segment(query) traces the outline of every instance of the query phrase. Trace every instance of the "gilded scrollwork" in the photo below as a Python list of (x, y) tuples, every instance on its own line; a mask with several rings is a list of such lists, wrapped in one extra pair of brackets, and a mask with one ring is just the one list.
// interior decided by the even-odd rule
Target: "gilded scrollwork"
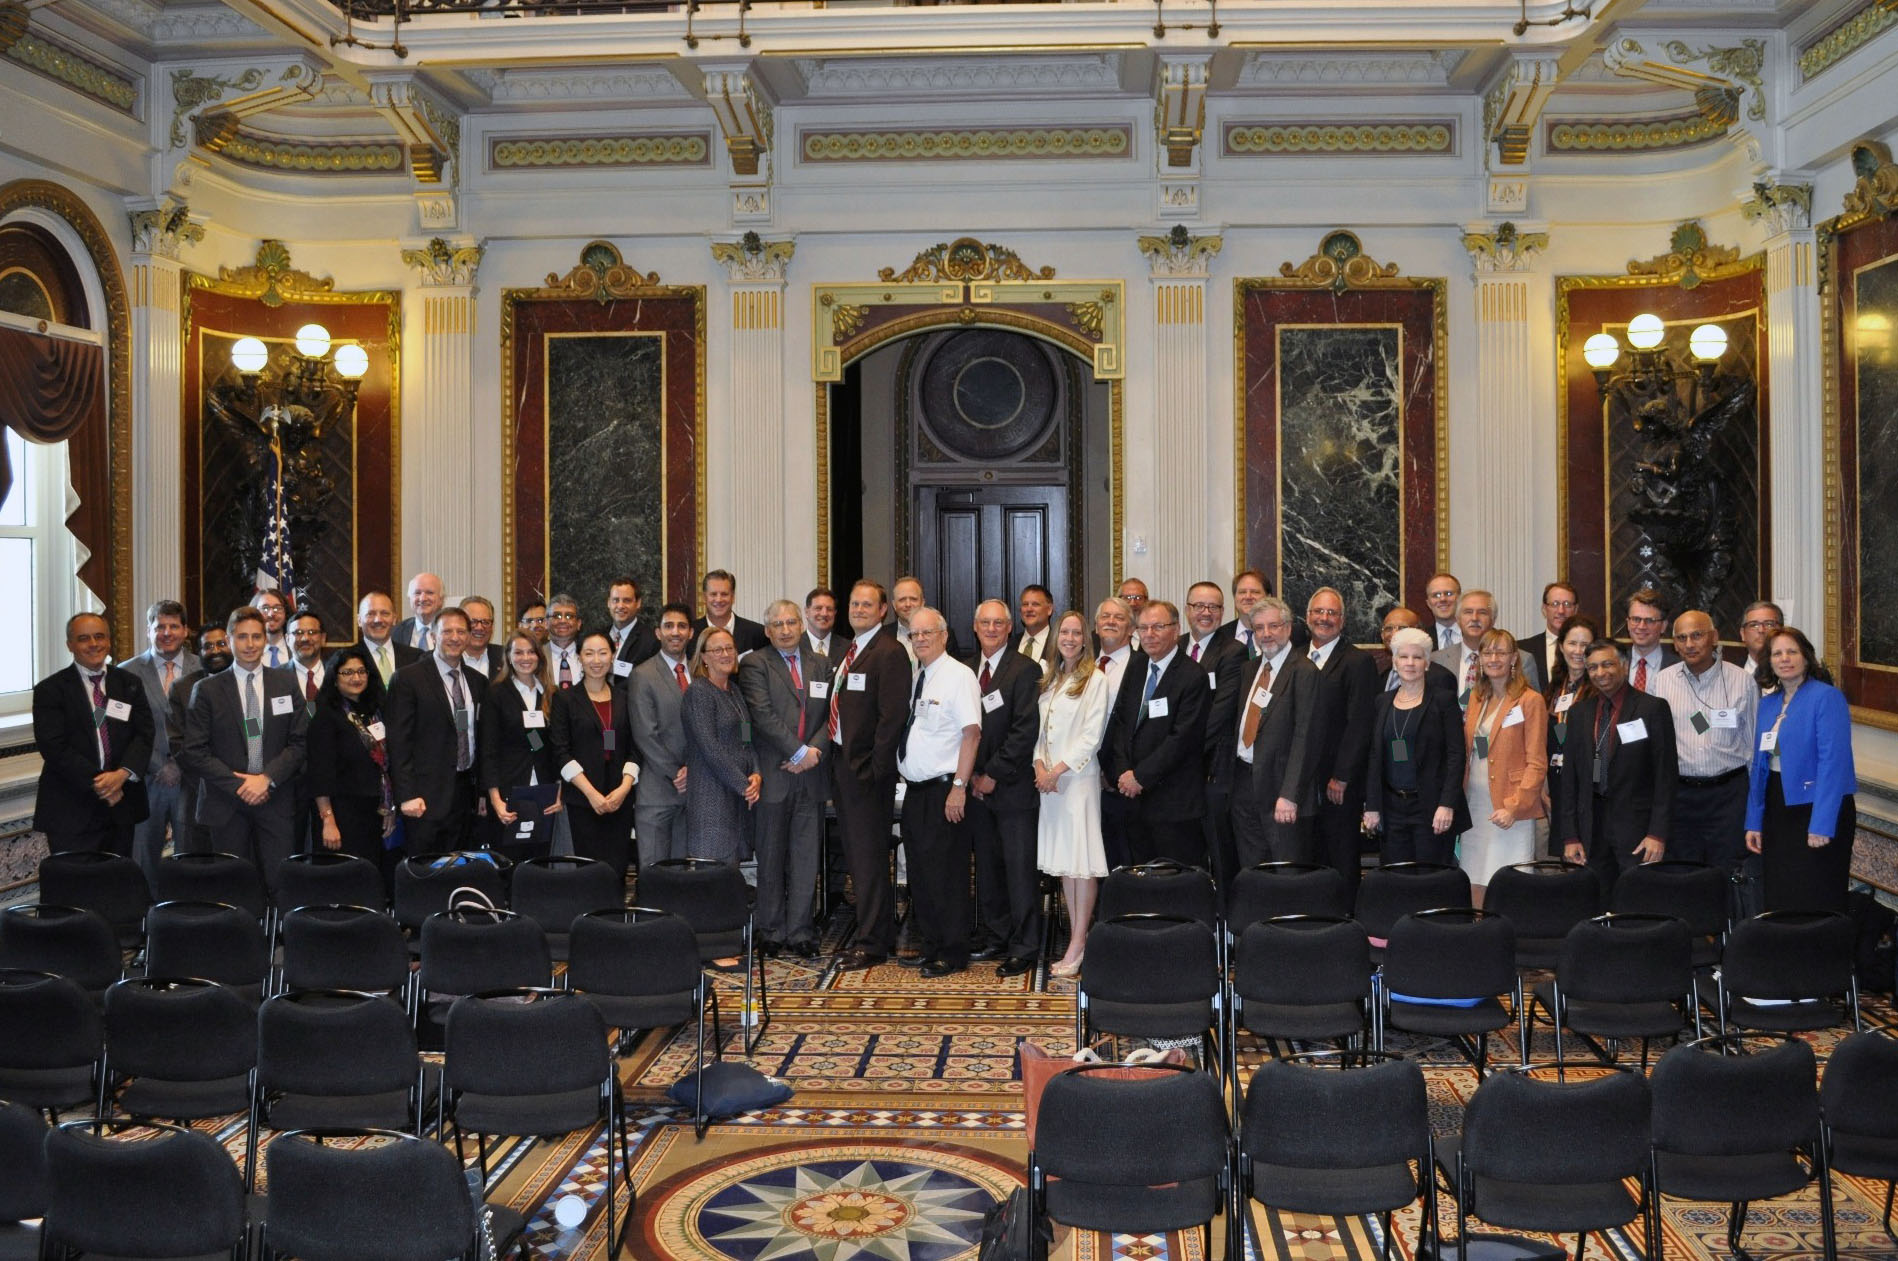
[(1065, 309), (1077, 327), (1091, 339), (1098, 342), (1104, 335), (1105, 313), (1103, 303), (1095, 301), (1065, 304)]
[(238, 268), (220, 267), (216, 285), (222, 291), (255, 298), (273, 309), (291, 299), (303, 299), (334, 293), (334, 281), (329, 278), (319, 278), (292, 267), (289, 249), (280, 240), (266, 239), (260, 245), (253, 264)]
[(658, 272), (644, 273), (625, 263), (618, 249), (609, 242), (596, 240), (584, 247), (578, 264), (565, 274), (550, 273), (545, 280), (546, 287), (564, 296), (591, 298), (603, 304), (617, 298), (639, 296), (637, 291), (657, 286), (661, 283)]
[(186, 143), (185, 118), (192, 110), (222, 98), (227, 91), (252, 91), (264, 82), (264, 70), (253, 66), (234, 79), (213, 76), (198, 76), (187, 68), (172, 71), (172, 89), (174, 109), (169, 132), (171, 148), (182, 148)]
[(727, 268), (731, 279), (736, 282), (782, 281), (795, 251), (795, 242), (790, 240), (766, 241), (755, 231), (748, 231), (736, 242), (711, 242), (710, 249), (715, 260)]
[(1843, 207), (1846, 215), (1888, 216), (1898, 209), (1898, 164), (1894, 164), (1890, 148), (1881, 141), (1867, 140), (1854, 146), (1852, 153), (1853, 168), (1858, 178), (1854, 189), (1843, 198)]
[(1038, 270), (1032, 269), (1013, 251), (994, 244), (985, 244), (972, 237), (962, 237), (950, 242), (938, 244), (918, 254), (906, 270), (900, 272), (888, 267), (878, 270), (878, 279), (890, 283), (1002, 281), (1030, 281), (1055, 279), (1054, 267), (1044, 266)]
[(434, 237), (421, 249), (407, 249), (400, 251), (403, 264), (420, 272), (424, 286), (467, 286), (472, 285), (484, 252), (480, 244), (450, 245), (444, 238)]
[(841, 344), (856, 333), (862, 326), (868, 312), (868, 306), (838, 303), (832, 306), (832, 338), (834, 343)]
[(1316, 253), (1300, 264), (1281, 263), (1280, 276), (1341, 292), (1351, 287), (1371, 287), (1398, 279), (1397, 264), (1381, 264), (1365, 253), (1358, 236), (1341, 228), (1325, 235)]
[(1744, 269), (1738, 247), (1712, 245), (1708, 240), (1704, 229), (1697, 219), (1679, 223), (1672, 232), (1668, 250), (1647, 260), (1630, 260), (1627, 267), (1629, 276), (1650, 277), (1663, 282), (1675, 283), (1684, 289), (1693, 289), (1704, 281), (1718, 278)]
[(1195, 236), (1182, 225), (1175, 225), (1167, 234), (1137, 237), (1137, 247), (1149, 260), (1150, 270), (1154, 276), (1169, 277), (1204, 278), (1208, 275), (1213, 258), (1223, 248), (1223, 238), (1217, 235)]

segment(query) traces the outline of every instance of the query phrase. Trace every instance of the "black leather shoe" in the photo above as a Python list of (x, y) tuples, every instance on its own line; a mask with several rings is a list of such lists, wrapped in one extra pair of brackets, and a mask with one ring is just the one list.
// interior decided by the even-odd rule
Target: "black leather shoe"
[(966, 963), (954, 962), (938, 958), (927, 962), (921, 967), (920, 975), (925, 978), (931, 979), (949, 976), (965, 970)]
[(929, 957), (919, 954), (904, 955), (900, 954), (895, 957), (895, 962), (900, 966), (908, 968), (921, 968), (931, 961)]
[(851, 971), (864, 970), (878, 966), (886, 961), (886, 956), (873, 954), (862, 950), (853, 949), (838, 957), (837, 965), (840, 971)]
[(998, 941), (988, 941), (979, 943), (970, 951), (969, 958), (973, 961), (984, 961), (999, 958), (1004, 954), (1004, 948), (1002, 943)]
[(792, 954), (801, 959), (814, 959), (818, 952), (816, 943), (812, 941), (803, 941), (791, 945), (788, 949)]
[(758, 945), (758, 951), (767, 959), (777, 958), (784, 950), (783, 943), (772, 939), (762, 939)]
[(1012, 957), (1004, 960), (997, 968), (997, 977), (1006, 978), (1022, 975), (1031, 972), (1036, 966), (1038, 960), (1034, 957)]

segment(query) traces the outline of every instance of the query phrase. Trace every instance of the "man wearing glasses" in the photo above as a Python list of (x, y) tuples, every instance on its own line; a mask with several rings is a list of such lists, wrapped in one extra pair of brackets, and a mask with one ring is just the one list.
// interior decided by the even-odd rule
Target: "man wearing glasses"
[(505, 656), (500, 646), (491, 642), (495, 624), (494, 605), (484, 597), (473, 595), (464, 598), (459, 605), (468, 617), (467, 643), (463, 655), (464, 664), (487, 675), (491, 682), (507, 677)]
[(1674, 649), (1662, 641), (1668, 622), (1668, 612), (1661, 593), (1651, 588), (1643, 588), (1629, 596), (1626, 612), (1627, 633), (1630, 641), (1629, 662), (1629, 685), (1646, 694), (1661, 669), (1680, 660)]
[(1103, 770), (1120, 796), (1132, 803), (1127, 825), (1128, 856), (1135, 864), (1163, 857), (1203, 867), (1208, 863), (1201, 821), (1205, 808), (1205, 730), (1212, 693), (1205, 671), (1179, 648), (1180, 624), (1178, 609), (1168, 601), (1149, 600), (1136, 618), (1136, 631), (1144, 656), (1142, 671), (1125, 679), (1108, 723), (1105, 745), (1113, 754)]
[(563, 689), (570, 688), (581, 679), (578, 638), (581, 627), (579, 606), (572, 595), (557, 594), (548, 603), (549, 640), (546, 646), (549, 664), (556, 686)]
[(1782, 628), (1785, 616), (1779, 606), (1769, 601), (1755, 601), (1744, 610), (1740, 630), (1746, 656), (1743, 664), (1748, 676), (1756, 676), (1760, 665), (1765, 658), (1765, 647), (1772, 634)]
[(516, 625), (518, 629), (533, 636), (543, 648), (549, 640), (547, 609), (545, 602), (537, 599), (531, 599), (519, 608)]
[(1546, 691), (1552, 674), (1563, 629), (1580, 608), (1576, 592), (1563, 581), (1546, 584), (1542, 594), (1541, 608), (1546, 630), (1518, 640), (1519, 648), (1528, 654), (1534, 671), (1529, 677), (1531, 686), (1540, 691)]

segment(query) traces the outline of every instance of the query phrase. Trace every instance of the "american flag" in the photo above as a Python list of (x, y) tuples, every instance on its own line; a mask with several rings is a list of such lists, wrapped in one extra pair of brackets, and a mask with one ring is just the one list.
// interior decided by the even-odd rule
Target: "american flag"
[(278, 590), (288, 593), (295, 587), (284, 473), (284, 455), (280, 428), (281, 410), (274, 406), (267, 409), (262, 418), (268, 426), (271, 437), (269, 452), (270, 465), (266, 492), (267, 518), (261, 553), (254, 583), (256, 591)]

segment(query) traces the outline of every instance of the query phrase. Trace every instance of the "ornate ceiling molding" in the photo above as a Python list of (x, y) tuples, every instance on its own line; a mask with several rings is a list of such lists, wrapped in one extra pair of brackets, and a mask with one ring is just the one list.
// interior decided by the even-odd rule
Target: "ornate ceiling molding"
[[(173, 109), (169, 131), (171, 149), (184, 148), (191, 133), (187, 126), (187, 119), (204, 120), (207, 115), (220, 115), (236, 121), (283, 105), (312, 100), (324, 83), (321, 69), (300, 58), (228, 71), (221, 67), (201, 76), (194, 67), (175, 68), (171, 73)], [(216, 135), (230, 129), (230, 125), (219, 121), (209, 124), (209, 134)], [(230, 92), (238, 95), (225, 99)]]
[(421, 249), (402, 249), (400, 256), (403, 263), (418, 273), (418, 281), (424, 288), (458, 287), (472, 287), (484, 252), (484, 247), (477, 243), (452, 245), (442, 237), (434, 237)]
[(1672, 231), (1668, 250), (1647, 260), (1630, 260), (1627, 265), (1628, 276), (1675, 284), (1684, 289), (1692, 289), (1705, 281), (1718, 279), (1750, 270), (1751, 265), (1742, 261), (1739, 247), (1713, 245), (1708, 240), (1704, 229), (1697, 219), (1679, 223)]
[(1051, 265), (1032, 270), (1014, 251), (992, 243), (985, 244), (972, 237), (962, 237), (935, 246), (916, 255), (907, 269), (900, 272), (891, 267), (880, 268), (877, 274), (880, 280), (893, 283), (972, 283), (984, 281), (1021, 282), (1052, 280), (1057, 274)]
[(1888, 28), (1898, 24), (1898, 7), (1885, 0), (1862, 0), (1854, 9), (1815, 38), (1799, 47), (1796, 59), (1802, 82), (1808, 82), (1841, 61)]
[(1198, 151), (1205, 124), (1205, 99), (1211, 64), (1211, 54), (1175, 55), (1160, 54), (1160, 70), (1155, 90), (1155, 124), (1159, 149), (1165, 156), (1164, 166), (1171, 173), (1198, 172)]
[(1486, 137), (1497, 166), (1526, 166), (1537, 120), (1557, 85), (1560, 73), (1559, 58), (1539, 55), (1518, 58), (1486, 97), (1484, 123)]
[(463, 72), (465, 78), (487, 93), (491, 102), (499, 104), (654, 101), (684, 102), (696, 99), (674, 75), (662, 68), (600, 68), (578, 67), (558, 70), (514, 69), (471, 69)]
[(954, 128), (800, 128), (797, 135), (800, 160), (812, 163), (861, 162), (988, 161), (1073, 159), (1110, 160), (1131, 158), (1133, 151), (1133, 128), (1128, 124), (1094, 126), (1082, 125), (1009, 126)]
[(1457, 119), (1448, 117), (1432, 119), (1373, 119), (1345, 122), (1312, 119), (1228, 120), (1221, 126), (1221, 152), (1226, 157), (1444, 155), (1456, 153)]
[(1154, 278), (1204, 279), (1208, 277), (1213, 259), (1223, 248), (1223, 237), (1216, 235), (1194, 236), (1182, 225), (1176, 224), (1167, 234), (1137, 237), (1137, 248), (1149, 259), (1150, 273)]
[(1407, 278), (1399, 279), (1397, 264), (1381, 264), (1364, 252), (1360, 240), (1354, 233), (1340, 229), (1328, 233), (1322, 240), (1316, 253), (1300, 263), (1284, 262), (1278, 270), (1283, 278), (1341, 293), (1350, 288), (1409, 287), (1416, 283)]
[(275, 136), (241, 127), (233, 116), (221, 112), (198, 119), (195, 131), (197, 145), (228, 160), (257, 169), (312, 175), (378, 176), (403, 173), (408, 163), (404, 146), (386, 140), (365, 138), (316, 141)]
[(715, 260), (726, 268), (731, 281), (745, 283), (780, 283), (785, 280), (790, 262), (795, 252), (795, 242), (791, 240), (765, 241), (754, 231), (749, 231), (736, 241), (710, 243), (710, 250)]
[(140, 78), (42, 31), (29, 30), (29, 11), (22, 3), (0, 3), (0, 50), (7, 59), (130, 117), (135, 117), (141, 90)]
[(554, 298), (564, 297), (589, 298), (603, 304), (618, 298), (638, 297), (661, 284), (658, 272), (644, 273), (625, 263), (617, 247), (606, 241), (594, 240), (582, 248), (579, 262), (565, 274), (549, 273), (544, 288), (534, 296)]
[(899, 96), (962, 97), (977, 98), (1020, 94), (1097, 93), (1119, 91), (1123, 54), (1111, 53), (1065, 57), (953, 58), (800, 58), (790, 63), (803, 81), (807, 98), (840, 99)]
[(1342, 89), (1369, 86), (1417, 87), (1447, 87), (1450, 76), (1468, 55), (1464, 49), (1442, 49), (1428, 52), (1367, 53), (1330, 56), (1250, 51), (1235, 80), (1240, 88)]
[(406, 152), (411, 173), (417, 184), (454, 186), (458, 181), (461, 130), (459, 114), (420, 87), (411, 72), (395, 76), (371, 79), (370, 96), (378, 112), (389, 125)]
[(1568, 154), (1598, 154), (1635, 151), (1666, 151), (1697, 146), (1725, 136), (1729, 125), (1695, 110), (1656, 117), (1575, 118), (1565, 117), (1545, 120), (1544, 152)]
[(487, 165), (493, 171), (561, 168), (708, 167), (711, 163), (712, 132), (708, 131), (632, 133), (588, 137), (489, 135)]
[(1731, 47), (1695, 47), (1684, 39), (1646, 34), (1665, 55), (1665, 62), (1652, 56), (1639, 38), (1623, 37), (1604, 50), (1604, 62), (1619, 75), (1692, 92), (1696, 109), (1707, 122), (1724, 132), (1737, 123), (1746, 128), (1754, 144), (1759, 143), (1753, 129), (1766, 120), (1764, 83), (1765, 41), (1748, 38)]
[(1898, 210), (1898, 167), (1887, 144), (1874, 140), (1868, 140), (1855, 145), (1852, 151), (1852, 163), (1858, 178), (1854, 189), (1844, 197), (1843, 212), (1848, 216), (1888, 216)]
[(255, 298), (273, 309), (289, 300), (335, 301), (334, 281), (330, 278), (319, 278), (292, 266), (289, 249), (279, 240), (265, 239), (260, 244), (253, 264), (238, 268), (220, 266), (217, 279), (193, 275), (190, 282), (194, 287), (209, 288), (238, 296)]

